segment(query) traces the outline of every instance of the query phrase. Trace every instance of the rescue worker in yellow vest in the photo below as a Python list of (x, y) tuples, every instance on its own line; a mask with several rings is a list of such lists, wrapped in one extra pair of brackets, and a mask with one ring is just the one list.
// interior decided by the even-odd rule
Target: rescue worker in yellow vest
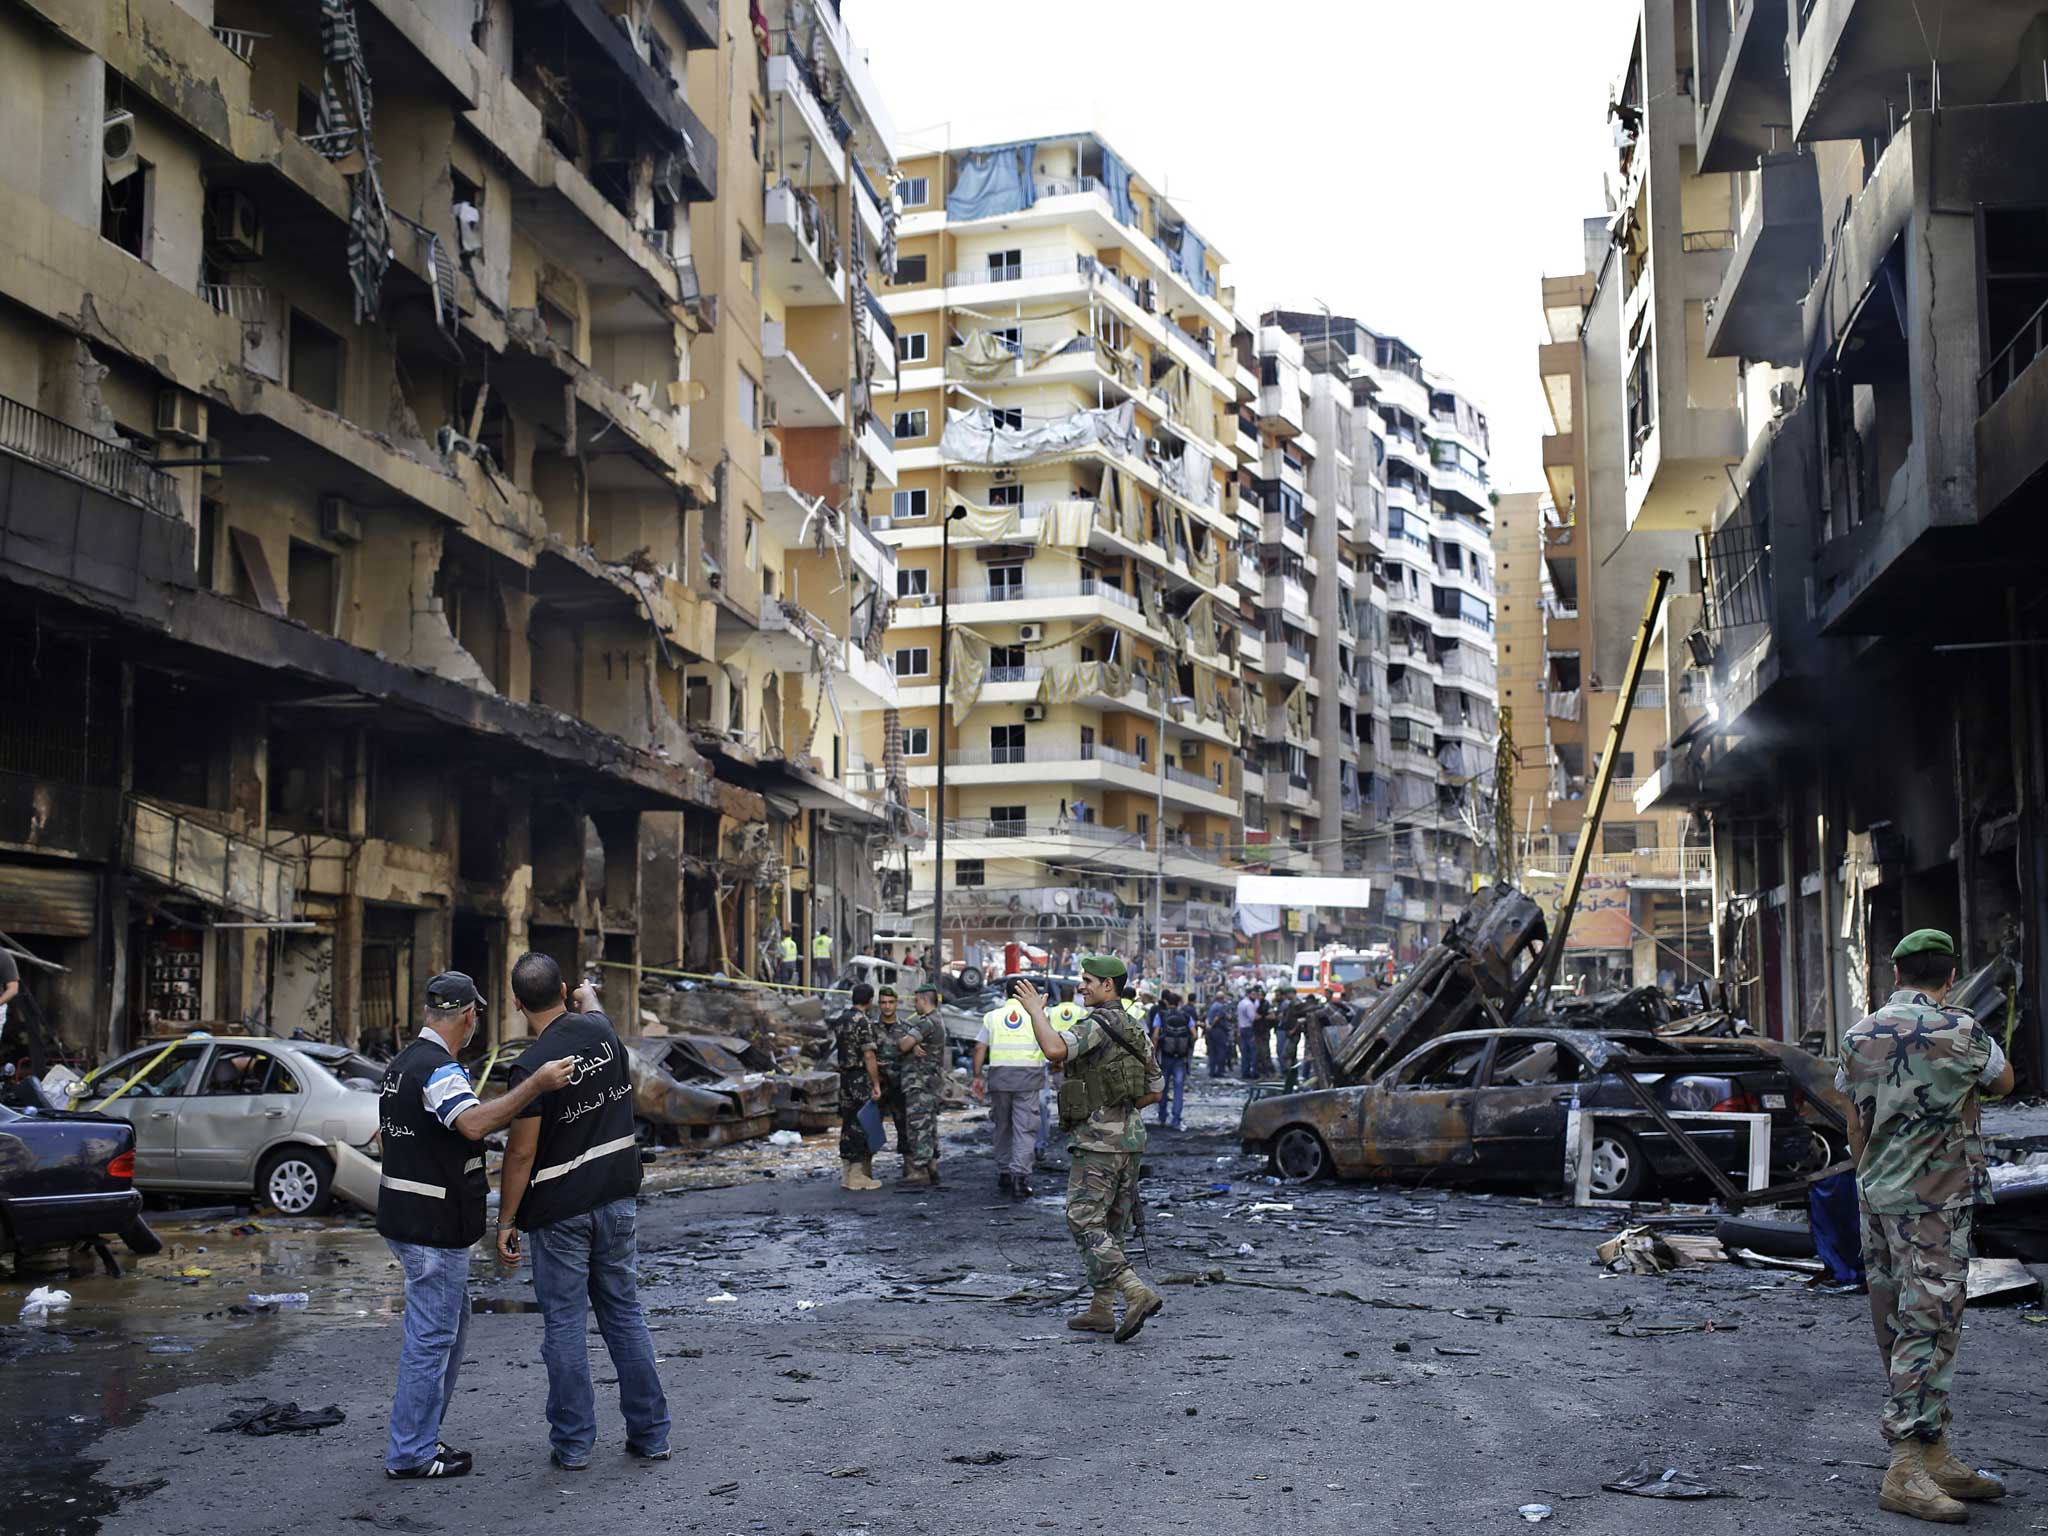
[(786, 985), (795, 983), (798, 979), (799, 961), (799, 947), (793, 935), (785, 931), (779, 943), (780, 974), (778, 980)]
[(1047, 1080), (1047, 1064), (1022, 1005), (1013, 997), (984, 1014), (973, 1050), (972, 1097), (989, 1101), (994, 1134), (994, 1159), (998, 1168), (998, 1191), (1023, 1199), (1034, 1194), (1028, 1177), (1039, 1134), (1042, 1090)]
[[(1089, 1308), (1067, 1320), (1071, 1329), (1113, 1333), (1118, 1342), (1128, 1341), (1163, 1305), (1163, 1298), (1137, 1275), (1124, 1254), (1124, 1242), (1137, 1220), (1139, 1163), (1146, 1139), (1141, 1109), (1159, 1100), (1163, 1081), (1144, 1030), (1119, 1004), (1125, 962), (1114, 956), (1091, 955), (1081, 960), (1081, 1000), (1089, 1012), (1069, 1028), (1057, 1031), (1049, 1022), (1043, 996), (1027, 979), (1016, 983), (1016, 998), (1029, 1017), (1039, 1047), (1050, 1063), (1067, 1063), (1059, 1096), (1060, 1124), (1069, 1134), (1068, 1226), (1080, 1250), (1093, 1294)], [(1120, 1294), (1125, 1308), (1119, 1323), (1113, 1305)]]

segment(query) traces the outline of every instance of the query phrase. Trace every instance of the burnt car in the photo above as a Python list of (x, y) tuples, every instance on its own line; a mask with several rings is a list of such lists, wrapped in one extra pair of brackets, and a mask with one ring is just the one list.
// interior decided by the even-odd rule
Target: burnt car
[[(1771, 1115), (1771, 1166), (1778, 1172), (1825, 1166), (1831, 1148), (1804, 1116), (1805, 1096), (1782, 1061), (1734, 1042), (1672, 1042), (1643, 1031), (1606, 1033), (1534, 1027), (1464, 1031), (1440, 1036), (1414, 1049), (1367, 1084), (1259, 1097), (1246, 1106), (1239, 1134), (1245, 1152), (1266, 1156), (1284, 1178), (1426, 1178), (1440, 1182), (1555, 1188), (1564, 1180), (1566, 1123), (1573, 1106), (1641, 1113), (1641, 1104), (1619, 1073), (1627, 1070), (1666, 1111), (1762, 1112)], [(1627, 1200), (1659, 1183), (1699, 1176), (1698, 1171), (1676, 1139), (1645, 1117), (1630, 1123), (1596, 1121), (1590, 1188), (1596, 1198)], [(1748, 1165), (1747, 1127), (1681, 1122), (1688, 1136), (1718, 1167), (1740, 1180)]]
[(155, 1253), (162, 1245), (142, 1219), (142, 1195), (134, 1189), (135, 1131), (127, 1122), (111, 1116), (41, 1107), (0, 1107), (0, 1244), (18, 1260), (22, 1254), (53, 1247), (103, 1243), (105, 1236), (118, 1236), (136, 1253)]

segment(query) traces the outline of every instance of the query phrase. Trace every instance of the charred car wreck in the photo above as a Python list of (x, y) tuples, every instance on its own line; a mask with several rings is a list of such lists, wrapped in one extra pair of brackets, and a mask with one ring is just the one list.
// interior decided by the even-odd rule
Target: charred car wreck
[(1673, 1033), (1672, 1010), (1633, 993), (1604, 1008), (1587, 999), (1553, 1011), (1535, 992), (1544, 964), (1547, 925), (1537, 904), (1511, 886), (1498, 885), (1480, 895), (1406, 980), (1364, 1009), (1356, 1025), (1331, 1025), (1308, 1036), (1316, 1084), (1299, 1092), (1256, 1096), (1246, 1109), (1239, 1133), (1244, 1151), (1265, 1156), (1283, 1177), (1411, 1178), (1555, 1189), (1566, 1177), (1568, 1132), (1580, 1114), (1593, 1113), (1590, 1190), (1595, 1198), (1633, 1199), (1659, 1183), (1701, 1179), (1732, 1205), (1779, 1196), (1783, 1189), (1745, 1190), (1738, 1181), (1748, 1162), (1749, 1122), (1679, 1121), (1673, 1115), (1740, 1114), (1767, 1116), (1771, 1168), (1779, 1175), (1811, 1176), (1838, 1163), (1843, 1146), (1843, 1103), (1820, 1059), (1779, 1041)]

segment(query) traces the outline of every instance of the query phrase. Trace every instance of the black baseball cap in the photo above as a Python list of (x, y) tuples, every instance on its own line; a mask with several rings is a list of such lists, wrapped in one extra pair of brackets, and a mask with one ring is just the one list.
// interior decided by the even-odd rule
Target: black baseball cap
[(439, 1012), (455, 1012), (474, 1005), (480, 1012), (487, 1008), (472, 977), (458, 971), (446, 971), (435, 976), (428, 982), (425, 993), (427, 1006)]

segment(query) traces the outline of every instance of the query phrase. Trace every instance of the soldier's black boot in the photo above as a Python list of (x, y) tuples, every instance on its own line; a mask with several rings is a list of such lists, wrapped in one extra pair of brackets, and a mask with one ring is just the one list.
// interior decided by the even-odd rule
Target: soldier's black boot
[(1022, 1199), (1031, 1198), (1034, 1193), (1033, 1188), (1024, 1176), (1012, 1176), (1011, 1192), (1015, 1198)]
[(1005, 1169), (999, 1175), (997, 1188), (998, 1192), (1006, 1194), (1012, 1192), (1013, 1175)]

